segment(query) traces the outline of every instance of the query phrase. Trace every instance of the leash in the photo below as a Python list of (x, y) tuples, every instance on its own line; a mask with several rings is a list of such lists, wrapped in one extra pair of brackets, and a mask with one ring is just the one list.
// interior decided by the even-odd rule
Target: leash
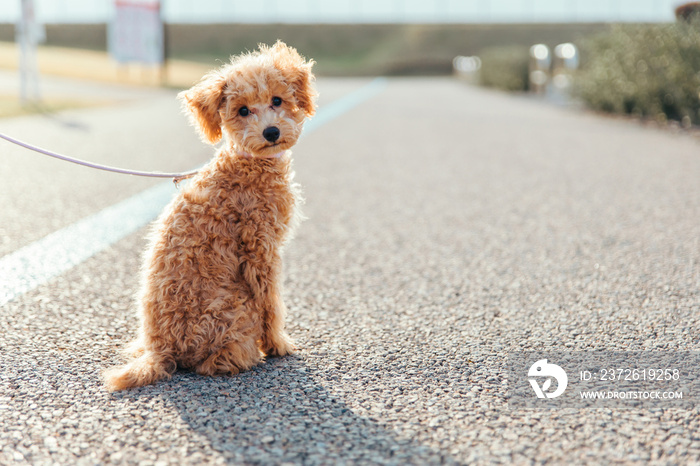
[(199, 170), (181, 173), (148, 172), (124, 169), (90, 162), (74, 158), (37, 147), (6, 135), (0, 132), (0, 138), (30, 150), (61, 160), (96, 169), (117, 173), (136, 176), (160, 178), (172, 178), (176, 185), (181, 181), (195, 175)]

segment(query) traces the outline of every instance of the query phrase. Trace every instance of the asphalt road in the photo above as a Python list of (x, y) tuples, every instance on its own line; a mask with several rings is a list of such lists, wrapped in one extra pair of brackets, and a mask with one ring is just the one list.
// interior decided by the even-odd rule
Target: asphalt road
[[(167, 383), (111, 395), (100, 386), (99, 371), (121, 361), (117, 350), (134, 336), (137, 324), (132, 307), (145, 229), (139, 230), (48, 283), (5, 304), (0, 313), (0, 464), (35, 464), (258, 464), (621, 463), (687, 464), (700, 462), (700, 409), (689, 408), (519, 410), (508, 408), (505, 362), (509, 354), (538, 350), (700, 351), (700, 154), (696, 138), (549, 106), (536, 101), (479, 90), (449, 79), (395, 79), (379, 94), (306, 136), (294, 150), (297, 179), (304, 185), (306, 218), (285, 254), (285, 296), (289, 309), (289, 331), (301, 350), (294, 356), (273, 360), (235, 377), (204, 378), (182, 371)], [(0, 121), (0, 130), (71, 155), (133, 168), (175, 171), (199, 165), (211, 154), (187, 125), (171, 91), (126, 99), (116, 106)], [(1, 146), (0, 255), (8, 253), (153, 185), (153, 181), (94, 172)], [(367, 83), (361, 80), (320, 80), (321, 108)]]

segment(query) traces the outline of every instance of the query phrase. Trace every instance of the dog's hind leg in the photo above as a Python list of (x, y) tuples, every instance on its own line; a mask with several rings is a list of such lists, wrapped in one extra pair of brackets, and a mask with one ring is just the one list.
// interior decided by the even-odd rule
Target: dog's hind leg
[(201, 363), (195, 367), (195, 371), (199, 374), (208, 376), (228, 374), (236, 374), (242, 371), (247, 370), (258, 364), (262, 359), (262, 355), (259, 350), (254, 338), (251, 336), (246, 336), (239, 340), (230, 342), (221, 348), (215, 351)]

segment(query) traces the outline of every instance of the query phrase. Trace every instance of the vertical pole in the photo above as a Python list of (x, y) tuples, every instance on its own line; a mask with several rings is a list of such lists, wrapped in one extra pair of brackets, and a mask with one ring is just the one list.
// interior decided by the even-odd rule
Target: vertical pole
[(30, 0), (28, 31), (28, 48), (29, 54), (28, 67), (32, 98), (36, 103), (40, 102), (41, 98), (39, 86), (39, 75), (37, 51), (38, 42), (43, 41), (43, 30), (41, 30), (36, 18), (34, 4), (34, 0)]
[(40, 101), (39, 76), (37, 58), (36, 54), (37, 44), (41, 38), (42, 33), (36, 21), (33, 0), (21, 0), (21, 14), (20, 19), (17, 25), (16, 36), (16, 40), (20, 49), (20, 98), (22, 105)]
[(20, 6), (21, 12), (19, 21), (17, 25), (16, 36), (16, 42), (18, 43), (20, 50), (19, 64), (20, 84), (20, 99), (22, 105), (26, 105), (28, 101), (27, 84), (27, 69), (28, 49), (26, 29), (27, 29), (27, 24), (26, 6), (27, 0), (20, 0)]
[(160, 78), (161, 86), (166, 86), (168, 82), (168, 67), (169, 47), (168, 40), (169, 36), (164, 15), (164, 8), (165, 0), (160, 0), (159, 5), (159, 15), (161, 23), (162, 33), (162, 60), (160, 66)]

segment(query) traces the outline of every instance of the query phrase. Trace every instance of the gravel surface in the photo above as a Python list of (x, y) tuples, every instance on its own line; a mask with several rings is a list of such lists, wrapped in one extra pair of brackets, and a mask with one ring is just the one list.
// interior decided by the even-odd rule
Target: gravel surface
[[(286, 252), (286, 298), (289, 308), (289, 331), (301, 350), (294, 356), (273, 360), (235, 377), (203, 378), (183, 371), (164, 384), (110, 395), (100, 386), (99, 371), (120, 361), (117, 350), (134, 336), (137, 324), (131, 304), (145, 231), (138, 232), (42, 287), (2, 307), (0, 323), (0, 464), (239, 464), (307, 464), (614, 463), (692, 464), (700, 462), (700, 409), (615, 409), (509, 410), (506, 401), (505, 360), (508, 354), (528, 350), (700, 350), (700, 158), (697, 141), (685, 136), (546, 106), (537, 102), (474, 89), (448, 79), (396, 79), (381, 94), (302, 140), (294, 151), (297, 177), (306, 190), (305, 220)], [(339, 96), (358, 85), (357, 81), (321, 81), (319, 91)], [(172, 122), (153, 130), (151, 148), (181, 124)], [(22, 240), (8, 236), (9, 251)]]

